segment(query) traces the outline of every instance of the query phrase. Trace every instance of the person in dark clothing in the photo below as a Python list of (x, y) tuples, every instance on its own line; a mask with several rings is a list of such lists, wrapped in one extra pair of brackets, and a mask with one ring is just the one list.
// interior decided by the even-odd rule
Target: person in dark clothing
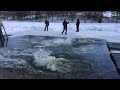
[(46, 28), (48, 32), (49, 21), (46, 19), (45, 22), (45, 27), (44, 31), (46, 31)]
[(66, 36), (67, 34), (67, 24), (70, 23), (65, 20), (67, 19), (64, 19), (63, 26), (63, 30), (61, 34), (65, 33), (63, 32), (65, 31)]
[(2, 22), (0, 20), (0, 38), (1, 46), (4, 46), (4, 40), (5, 40), (3, 35), (2, 28), (4, 29), (4, 26)]
[(76, 32), (80, 32), (79, 31), (80, 20), (78, 18), (76, 24), (76, 30), (77, 28)]

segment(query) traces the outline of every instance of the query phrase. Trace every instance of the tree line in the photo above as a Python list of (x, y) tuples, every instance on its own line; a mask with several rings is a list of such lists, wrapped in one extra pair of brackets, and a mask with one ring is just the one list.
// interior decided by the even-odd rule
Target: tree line
[[(96, 21), (100, 23), (102, 22), (103, 18), (105, 18), (103, 14), (105, 11), (0, 11), (0, 18), (4, 20), (37, 20), (41, 21), (45, 18), (50, 18), (51, 21), (58, 20), (64, 20), (62, 19), (66, 18), (72, 21), (73, 21), (77, 18), (81, 18), (86, 21), (87, 20), (91, 20)], [(120, 12), (118, 11), (112, 11), (112, 16), (113, 14), (112, 18), (116, 20), (117, 23), (117, 19), (118, 20), (120, 16)]]

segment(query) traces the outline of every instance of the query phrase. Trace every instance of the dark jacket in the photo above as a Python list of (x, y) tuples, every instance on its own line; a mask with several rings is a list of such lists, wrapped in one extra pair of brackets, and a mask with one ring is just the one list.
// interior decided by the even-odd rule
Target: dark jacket
[(70, 22), (64, 21), (63, 24), (64, 27), (67, 27), (67, 24)]
[(77, 20), (76, 25), (77, 26), (79, 26), (80, 22), (81, 21)]
[(49, 26), (49, 21), (47, 19), (45, 22), (46, 26)]

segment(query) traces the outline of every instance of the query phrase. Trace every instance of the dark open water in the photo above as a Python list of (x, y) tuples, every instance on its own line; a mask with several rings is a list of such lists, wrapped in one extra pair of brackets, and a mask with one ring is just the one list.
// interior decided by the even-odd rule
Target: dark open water
[(0, 49), (0, 67), (2, 68), (0, 72), (5, 74), (0, 76), (0, 77), (7, 78), (38, 78), (47, 79), (45, 78), (54, 79), (104, 79), (111, 79), (120, 78), (114, 65), (109, 55), (109, 52), (105, 40), (93, 39), (82, 39), (74, 38), (76, 39), (59, 38), (61, 37), (36, 36), (26, 35), (28, 36), (13, 37), (9, 38), (9, 40), (7, 44), (7, 47), (1, 48)]

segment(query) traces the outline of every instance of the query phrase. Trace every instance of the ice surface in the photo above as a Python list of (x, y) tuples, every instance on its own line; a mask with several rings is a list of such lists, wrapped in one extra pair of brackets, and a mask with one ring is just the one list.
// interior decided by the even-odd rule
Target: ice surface
[(112, 53), (120, 53), (120, 51), (114, 50), (109, 51)]
[(77, 38), (75, 37), (82, 38), (94, 38), (105, 39), (109, 41), (110, 42), (120, 42), (120, 23), (81, 23), (80, 26), (80, 31), (79, 33), (75, 32), (76, 30), (76, 28), (75, 23), (70, 23), (68, 26), (68, 35), (61, 35), (61, 33), (63, 29), (62, 23), (56, 23), (50, 22), (49, 31), (44, 31), (44, 22), (28, 22), (12, 21), (3, 21), (5, 27), (8, 34), (10, 34), (14, 36), (29, 35), (47, 36), (53, 36), (62, 37)]

